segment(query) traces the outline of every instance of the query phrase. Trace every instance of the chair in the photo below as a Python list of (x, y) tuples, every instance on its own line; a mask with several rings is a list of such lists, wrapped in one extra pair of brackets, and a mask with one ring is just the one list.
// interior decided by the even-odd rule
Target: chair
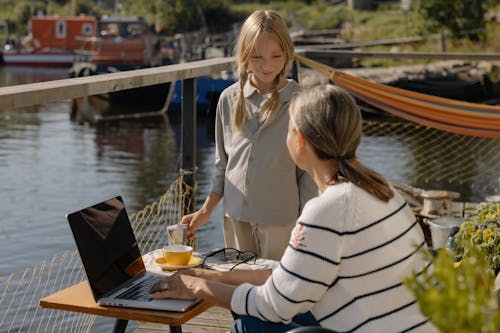
[(337, 332), (330, 329), (318, 326), (303, 326), (305, 327), (300, 327), (292, 329), (293, 330), (289, 330), (285, 333), (333, 333)]

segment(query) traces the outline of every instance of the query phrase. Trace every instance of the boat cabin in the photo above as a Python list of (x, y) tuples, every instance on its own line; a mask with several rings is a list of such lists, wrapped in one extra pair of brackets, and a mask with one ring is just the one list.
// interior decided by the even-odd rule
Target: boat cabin
[(152, 49), (156, 41), (156, 36), (150, 32), (144, 19), (132, 17), (106, 17), (99, 20), (97, 28), (96, 38), (93, 40), (93, 44), (91, 48), (93, 51), (90, 60), (90, 62), (96, 65), (109, 65), (118, 66), (122, 65), (131, 66), (149, 66), (151, 57)]
[(93, 36), (96, 34), (97, 21), (93, 16), (35, 16), (31, 18), (30, 25), (30, 34), (24, 43), (30, 43), (34, 50), (51, 49), (70, 49), (75, 50), (80, 49), (84, 46), (84, 42), (83, 38)]

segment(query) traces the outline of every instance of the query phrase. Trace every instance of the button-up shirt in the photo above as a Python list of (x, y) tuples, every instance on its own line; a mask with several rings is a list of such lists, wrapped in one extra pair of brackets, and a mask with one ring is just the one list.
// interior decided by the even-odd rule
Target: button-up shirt
[(212, 182), (212, 192), (223, 195), (223, 214), (238, 220), (251, 223), (280, 225), (294, 223), (299, 215), (301, 207), (310, 198), (318, 194), (316, 186), (309, 175), (296, 167), (289, 154), (286, 143), (289, 118), (288, 110), (291, 98), (300, 90), (300, 85), (291, 79), (280, 91), (280, 103), (272, 116), (263, 124), (259, 124), (260, 105), (263, 98), (247, 79), (244, 90), (248, 118), (242, 131), (232, 129), (232, 120), (233, 104), (240, 91), (239, 82), (235, 83), (222, 92), (218, 104), (216, 114), (215, 139), (216, 148), (215, 153), (215, 175)]

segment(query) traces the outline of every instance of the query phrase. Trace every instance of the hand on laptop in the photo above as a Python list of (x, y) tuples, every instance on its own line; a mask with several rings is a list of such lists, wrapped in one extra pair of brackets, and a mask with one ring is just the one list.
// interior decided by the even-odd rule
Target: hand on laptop
[(151, 299), (157, 299), (170, 298), (190, 300), (196, 299), (195, 292), (197, 285), (205, 280), (191, 276), (182, 274), (173, 274), (175, 275), (164, 278), (159, 282), (152, 287), (150, 295)]

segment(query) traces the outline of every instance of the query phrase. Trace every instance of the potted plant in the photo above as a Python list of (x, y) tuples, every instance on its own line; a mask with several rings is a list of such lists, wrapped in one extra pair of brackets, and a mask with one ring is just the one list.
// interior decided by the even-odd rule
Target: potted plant
[(500, 332), (500, 291), (495, 291), (495, 275), (499, 274), (500, 266), (500, 203), (481, 203), (473, 214), (462, 223), (455, 237), (451, 248), (441, 248), (434, 252), (425, 251), (432, 264), (420, 274), (415, 274), (405, 279), (404, 283), (415, 296), (421, 310), (441, 332), (450, 333), (474, 332), (489, 333)]
[(427, 253), (434, 264), (419, 274), (415, 274), (405, 279), (404, 283), (415, 296), (422, 312), (442, 333), (468, 333), (472, 332), (491, 333), (500, 332), (500, 315), (499, 300), (494, 289), (495, 282), (495, 276), (489, 265), (487, 257), (479, 247), (473, 246), (469, 250), (458, 266), (455, 260), (455, 254), (449, 250), (441, 247), (435, 254)]
[(455, 236), (454, 242), (457, 259), (459, 261), (468, 256), (470, 251), (475, 245), (485, 252), (488, 265), (494, 270), (495, 274), (499, 274), (500, 268), (500, 203), (480, 203), (474, 214), (469, 217), (460, 227), (459, 231)]

